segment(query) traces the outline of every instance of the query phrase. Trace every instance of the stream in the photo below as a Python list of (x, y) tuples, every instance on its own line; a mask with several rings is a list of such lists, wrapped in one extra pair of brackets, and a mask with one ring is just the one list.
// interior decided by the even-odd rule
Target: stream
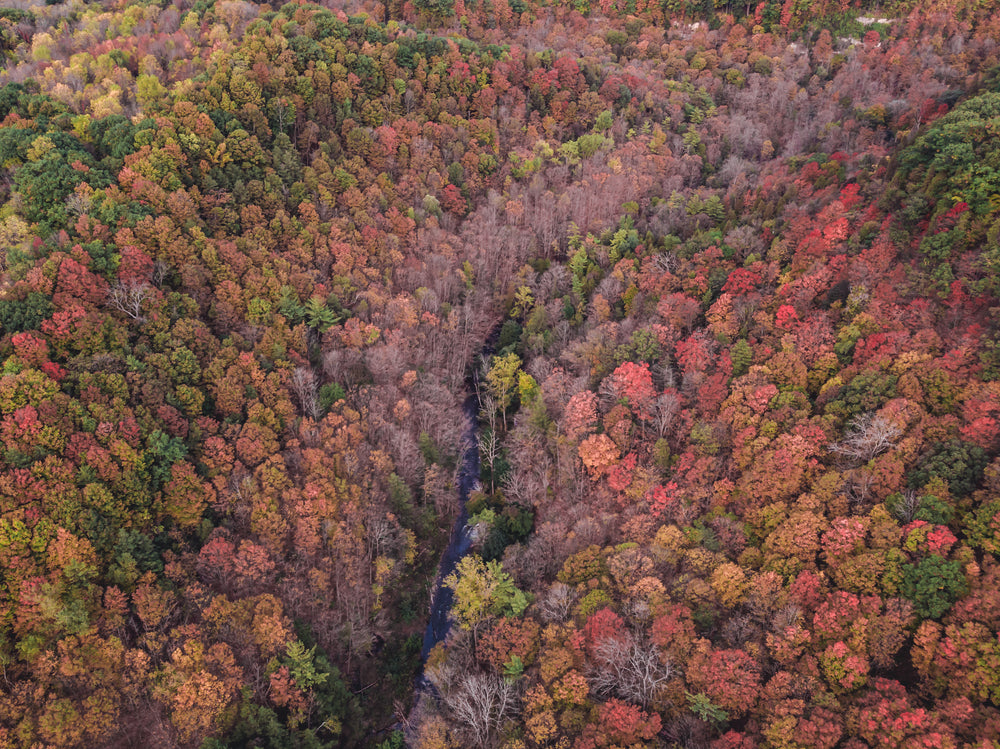
[(457, 488), (460, 505), (458, 516), (453, 525), (448, 544), (442, 555), (431, 593), (430, 616), (421, 647), (421, 671), (414, 679), (414, 700), (410, 713), (411, 717), (416, 715), (421, 700), (428, 695), (433, 696), (436, 692), (435, 687), (423, 672), (429, 654), (433, 647), (446, 639), (451, 629), (450, 612), (454, 594), (443, 582), (455, 569), (458, 562), (468, 553), (472, 546), (471, 528), (467, 527), (468, 516), (467, 503), (471, 491), (478, 487), (480, 467), (476, 427), (478, 412), (478, 401), (475, 395), (470, 393), (463, 402), (462, 410), (465, 423), (462, 436), (462, 449), (457, 477)]
[[(480, 464), (476, 428), (478, 402), (475, 394), (469, 394), (463, 403), (463, 415), (465, 422), (462, 439), (462, 452), (457, 476), (460, 510), (452, 529), (448, 545), (442, 555), (437, 576), (431, 593), (430, 618), (424, 636), (421, 651), (421, 662), (425, 663), (431, 649), (446, 638), (451, 628), (450, 613), (454, 593), (444, 585), (444, 579), (454, 571), (458, 562), (472, 546), (471, 529), (467, 527), (468, 516), (467, 507), (470, 492), (477, 488), (479, 481)], [(418, 679), (418, 686), (427, 681), (422, 674)]]

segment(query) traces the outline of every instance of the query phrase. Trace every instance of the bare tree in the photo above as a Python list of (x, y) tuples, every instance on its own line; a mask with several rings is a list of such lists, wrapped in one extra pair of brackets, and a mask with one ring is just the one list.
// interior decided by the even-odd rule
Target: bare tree
[(853, 511), (858, 512), (867, 507), (871, 498), (875, 477), (873, 473), (863, 467), (845, 471), (843, 475), (844, 479), (840, 492), (847, 500)]
[(907, 490), (901, 495), (901, 499), (890, 507), (892, 514), (905, 524), (913, 521), (921, 501), (914, 490)]
[(608, 408), (624, 399), (624, 389), (619, 379), (613, 376), (603, 378), (598, 390), (598, 394), (603, 404)]
[(675, 393), (671, 392), (667, 392), (658, 396), (655, 401), (652, 416), (652, 423), (659, 437), (665, 437), (673, 424), (675, 419), (681, 408), (681, 404), (679, 396)]
[(514, 470), (507, 474), (503, 481), (502, 486), (505, 497), (513, 500), (516, 502), (524, 504), (530, 503), (532, 499), (532, 494), (528, 479), (525, 473), (518, 470)]
[(153, 284), (157, 287), (161, 287), (163, 282), (166, 280), (170, 270), (168, 265), (163, 260), (156, 260), (153, 265), (152, 275), (151, 279)]
[(655, 384), (660, 388), (667, 389), (675, 387), (677, 378), (677, 371), (669, 359), (665, 357), (652, 365), (651, 372)]
[(470, 671), (466, 668), (444, 665), (428, 670), (428, 676), (440, 694), (442, 703), (453, 719), (467, 735), (469, 745), (484, 748), (496, 745), (499, 732), (507, 719), (517, 713), (518, 688), (516, 682), (504, 680), (499, 674)]
[(662, 661), (656, 645), (627, 632), (623, 637), (608, 637), (596, 647), (595, 662), (590, 674), (591, 686), (595, 693), (602, 695), (614, 693), (626, 701), (647, 706), (676, 672), (671, 663)]
[(136, 321), (142, 322), (145, 318), (142, 312), (142, 304), (153, 294), (148, 283), (136, 280), (124, 281), (114, 281), (108, 292), (108, 301), (117, 309)]
[(878, 455), (888, 451), (896, 446), (896, 441), (902, 433), (901, 429), (883, 416), (869, 413), (857, 416), (852, 423), (850, 430), (840, 442), (830, 444), (828, 448), (831, 452), (866, 463)]
[(478, 437), (478, 445), (482, 462), (490, 468), (491, 483), (490, 492), (495, 491), (494, 467), (501, 454), (502, 446), (501, 441), (497, 433), (498, 421), (497, 417), (498, 409), (492, 396), (484, 393), (479, 393), (479, 401), (481, 406), (480, 418), (486, 422)]
[(560, 622), (565, 621), (573, 604), (577, 597), (574, 590), (566, 584), (557, 582), (552, 585), (546, 595), (537, 602), (542, 619), (549, 622)]
[(299, 402), (301, 412), (314, 420), (318, 419), (319, 411), (318, 391), (315, 376), (311, 369), (303, 366), (295, 369), (290, 379), (290, 385)]

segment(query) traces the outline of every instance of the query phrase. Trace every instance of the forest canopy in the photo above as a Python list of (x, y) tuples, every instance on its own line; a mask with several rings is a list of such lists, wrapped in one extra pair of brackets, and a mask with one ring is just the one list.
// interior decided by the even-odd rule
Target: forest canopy
[[(993, 2), (710, 2), (678, 0), (349, 0), (334, 2), (16, 0), (0, 11), (0, 658), (0, 745), (14, 747), (503, 747), (509, 749), (628, 747), (990, 747), (1000, 736), (1000, 351), (997, 347), (1000, 255), (1000, 11)], [(438, 566), (457, 517), (468, 517), (471, 549), (443, 579), (453, 624), (444, 641), (421, 653)], [(479, 473), (465, 507), (458, 506), (472, 394)]]

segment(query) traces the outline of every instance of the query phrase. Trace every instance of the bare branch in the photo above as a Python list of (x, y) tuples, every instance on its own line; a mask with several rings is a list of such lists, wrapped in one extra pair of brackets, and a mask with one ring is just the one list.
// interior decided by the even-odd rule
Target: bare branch
[(681, 404), (680, 397), (674, 392), (665, 392), (658, 396), (655, 401), (652, 416), (652, 423), (659, 437), (665, 437), (673, 424), (677, 415), (681, 409)]
[(919, 507), (920, 499), (914, 490), (907, 490), (901, 496), (900, 500), (892, 504), (889, 509), (895, 517), (904, 523), (908, 523), (913, 520)]
[(852, 423), (850, 430), (840, 442), (829, 444), (828, 449), (832, 452), (866, 463), (877, 456), (894, 448), (903, 430), (882, 416), (869, 413), (858, 416)]
[(538, 601), (539, 612), (545, 622), (563, 622), (568, 616), (571, 608), (577, 597), (575, 591), (568, 585), (558, 582), (553, 584), (546, 595)]
[(153, 294), (148, 283), (135, 280), (125, 281), (118, 280), (112, 285), (108, 292), (108, 301), (116, 308), (134, 320), (141, 322), (145, 320), (142, 310), (142, 304)]
[(301, 412), (314, 420), (318, 419), (319, 411), (318, 390), (315, 375), (309, 367), (297, 367), (290, 378), (290, 385), (299, 402)]
[(674, 676), (674, 668), (670, 663), (662, 661), (655, 645), (628, 633), (622, 637), (608, 637), (597, 646), (595, 656), (596, 663), (590, 674), (591, 685), (595, 693), (602, 695), (614, 693), (626, 701), (648, 706), (657, 693)]
[(474, 673), (465, 672), (459, 675), (449, 684), (450, 688), (442, 692), (442, 701), (454, 718), (466, 730), (473, 745), (482, 748), (494, 745), (500, 730), (507, 718), (517, 713), (517, 686), (496, 674)]

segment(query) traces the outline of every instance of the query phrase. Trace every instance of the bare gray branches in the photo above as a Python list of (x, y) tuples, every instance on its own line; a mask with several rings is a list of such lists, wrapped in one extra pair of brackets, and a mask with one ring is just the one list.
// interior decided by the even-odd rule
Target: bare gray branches
[(595, 655), (596, 663), (589, 675), (592, 688), (599, 695), (616, 694), (626, 701), (648, 706), (658, 692), (674, 674), (674, 669), (670, 663), (662, 661), (655, 645), (630, 632), (621, 637), (608, 637), (597, 645)]
[(853, 460), (866, 462), (881, 454), (894, 448), (903, 431), (883, 416), (867, 413), (855, 418), (843, 440), (828, 446), (830, 451)]
[(145, 320), (142, 310), (143, 304), (153, 293), (148, 283), (135, 280), (125, 281), (114, 281), (108, 292), (108, 300), (111, 305), (132, 319), (141, 322)]

